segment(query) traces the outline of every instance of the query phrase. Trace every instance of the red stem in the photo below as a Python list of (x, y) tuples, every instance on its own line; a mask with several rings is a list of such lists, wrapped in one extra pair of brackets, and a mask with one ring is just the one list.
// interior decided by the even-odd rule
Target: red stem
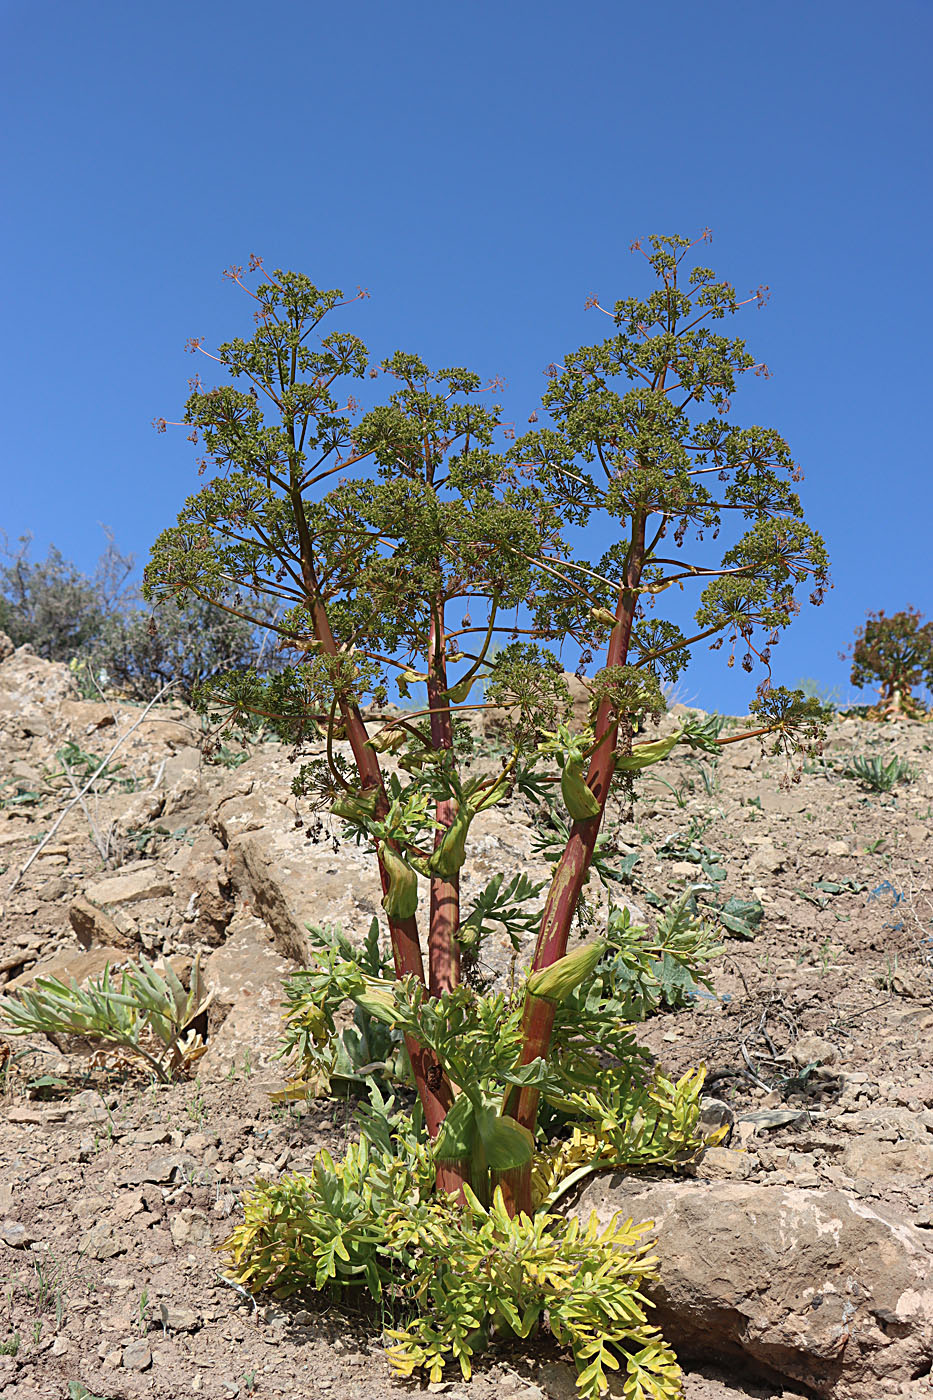
[[(618, 724), (608, 701), (604, 699), (598, 707), (595, 726), (595, 744), (586, 781), (600, 803), (600, 813), (591, 819), (574, 822), (551, 883), (543, 912), (532, 968), (536, 970), (550, 966), (565, 955), (573, 921), (593, 855), (614, 772)], [(645, 550), (645, 517), (638, 517), (633, 524), (633, 536), (606, 659), (607, 668), (626, 664)], [(555, 1016), (555, 1005), (541, 998), (527, 997), (525, 1005), (522, 1048), (518, 1065), (524, 1065), (549, 1054)], [(507, 1174), (500, 1182), (510, 1213), (531, 1213), (531, 1166)], [(512, 1089), (505, 1098), (504, 1110), (534, 1133), (540, 1096), (537, 1088)]]
[[(436, 1136), (453, 1101), (451, 1086), (435, 1053), (407, 1035), (405, 1041), (430, 1137)], [(311, 545), (304, 516), (300, 492), (296, 492), (291, 502), (299, 533), (302, 577), (311, 611), (315, 636), (326, 654), (334, 656), (339, 653), (326, 609), (322, 600), (313, 564)], [(378, 757), (367, 741), (368, 734), (358, 707), (343, 700), (339, 708), (363, 788), (378, 789), (377, 814), (384, 815), (389, 807)], [(416, 917), (398, 920), (388, 919), (396, 976), (413, 975), (425, 984), (425, 974)], [(437, 1178), (439, 1189), (458, 1192), (463, 1184), (459, 1174), (440, 1167)], [(388, 876), (380, 859), (379, 870), (384, 894), (389, 887)]]
[[(431, 878), (428, 951), (429, 968), (428, 985), (432, 997), (451, 990), (460, 982), (459, 947), (456, 937), (459, 928), (460, 906), (459, 873), (447, 878), (436, 876)], [(432, 745), (435, 750), (453, 750), (453, 732), (449, 699), (446, 694), (447, 686), (443, 603), (439, 600), (432, 612), (429, 644), (427, 689)], [(456, 816), (457, 806), (453, 800), (445, 799), (436, 803), (436, 819), (441, 825), (435, 833), (435, 850)]]

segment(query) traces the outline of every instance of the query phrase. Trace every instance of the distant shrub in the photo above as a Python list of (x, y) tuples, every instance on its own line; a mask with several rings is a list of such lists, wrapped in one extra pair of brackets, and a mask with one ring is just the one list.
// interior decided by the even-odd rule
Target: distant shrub
[(922, 613), (911, 607), (890, 616), (881, 611), (868, 615), (865, 626), (858, 630), (850, 654), (852, 658), (851, 681), (857, 687), (878, 687), (879, 697), (876, 713), (885, 716), (901, 713), (916, 716), (926, 713), (925, 707), (911, 695), (912, 687), (933, 683), (933, 622), (924, 622)]
[(16, 647), (27, 644), (44, 659), (66, 661), (89, 650), (100, 636), (108, 618), (121, 607), (126, 583), (133, 566), (132, 559), (121, 555), (110, 539), (92, 577), (84, 574), (52, 544), (45, 559), (37, 562), (29, 558), (32, 536), (22, 535), (12, 549), (5, 536), (0, 551), (6, 561), (0, 564), (0, 629), (8, 634)]
[(105, 674), (106, 683), (143, 700), (151, 698), (172, 679), (187, 696), (197, 684), (231, 668), (248, 667), (260, 661), (260, 645), (254, 627), (238, 618), (221, 612), (209, 604), (194, 599), (182, 611), (173, 605), (110, 615), (90, 649), (93, 665)]
[(192, 597), (182, 610), (170, 603), (153, 609), (143, 606), (139, 590), (131, 580), (134, 564), (132, 556), (122, 554), (110, 536), (93, 574), (84, 574), (53, 545), (42, 562), (29, 559), (31, 535), (22, 536), (13, 549), (5, 541), (0, 551), (6, 558), (0, 566), (0, 627), (17, 647), (28, 643), (36, 654), (50, 661), (83, 661), (99, 686), (115, 688), (135, 699), (150, 699), (170, 681), (176, 682), (180, 694), (189, 695), (197, 684), (229, 669), (252, 666), (261, 670), (266, 648), (256, 626)]

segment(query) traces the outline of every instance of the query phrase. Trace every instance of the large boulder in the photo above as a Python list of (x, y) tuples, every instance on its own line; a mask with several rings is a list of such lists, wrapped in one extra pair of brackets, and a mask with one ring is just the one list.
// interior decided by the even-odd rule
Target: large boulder
[(928, 1236), (884, 1209), (835, 1191), (807, 1190), (731, 1181), (633, 1180), (614, 1175), (597, 1177), (587, 1185), (569, 1212), (586, 1222), (593, 1210), (604, 1224), (618, 1212), (653, 1224), (660, 1264), (660, 1282), (647, 1291), (657, 1307), (652, 1317), (681, 1355), (718, 1359), (733, 1356), (834, 1400), (878, 1400), (912, 1378), (927, 1373), (933, 1361), (933, 1252)]

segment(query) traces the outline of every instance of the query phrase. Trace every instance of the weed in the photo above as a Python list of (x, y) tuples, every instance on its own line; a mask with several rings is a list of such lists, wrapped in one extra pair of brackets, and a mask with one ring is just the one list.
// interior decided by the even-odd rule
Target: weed
[(705, 763), (697, 759), (689, 759), (688, 762), (690, 766), (698, 775), (702, 783), (704, 791), (707, 796), (713, 796), (718, 788), (718, 760), (713, 760), (709, 763)]
[(20, 1336), (19, 1332), (13, 1332), (0, 1342), (0, 1355), (13, 1356), (17, 1355), (20, 1345)]
[(236, 769), (249, 760), (250, 754), (247, 749), (236, 750), (225, 744), (222, 744), (208, 756), (208, 760), (211, 764), (221, 766), (227, 769)]
[(109, 1400), (108, 1397), (95, 1395), (80, 1381), (71, 1380), (67, 1382), (68, 1396), (68, 1400)]
[(207, 1110), (201, 1090), (202, 1088), (200, 1078), (196, 1082), (196, 1096), (186, 1104), (186, 1115), (194, 1122), (198, 1128), (202, 1128), (207, 1118)]
[(139, 780), (125, 772), (125, 765), (121, 762), (110, 763), (101, 768), (99, 756), (85, 752), (74, 741), (68, 741), (62, 748), (56, 751), (55, 757), (62, 766), (62, 772), (49, 774), (53, 778), (70, 775), (83, 781), (95, 776), (95, 785), (99, 788), (113, 786), (122, 791), (133, 792), (139, 787)]

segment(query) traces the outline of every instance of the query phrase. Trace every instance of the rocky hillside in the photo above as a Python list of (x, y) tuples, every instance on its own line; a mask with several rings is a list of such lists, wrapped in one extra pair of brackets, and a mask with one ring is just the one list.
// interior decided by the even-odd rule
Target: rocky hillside
[[(328, 1317), (254, 1305), (225, 1286), (209, 1248), (227, 1233), (239, 1190), (256, 1175), (306, 1167), (320, 1144), (343, 1140), (344, 1115), (306, 1105), (276, 1110), (267, 1096), (285, 1077), (277, 1051), (282, 979), (307, 958), (307, 924), (336, 923), (361, 938), (381, 908), (371, 860), (291, 797), (292, 757), (279, 743), (209, 750), (199, 718), (176, 703), (153, 708), (77, 695), (71, 671), (19, 649), (0, 661), (0, 990), (12, 991), (44, 973), (81, 980), (144, 954), (186, 968), (197, 953), (214, 996), (198, 1082), (155, 1090), (105, 1074), (90, 1053), (10, 1039), (0, 1166), (0, 1253), (10, 1286), (0, 1332), (0, 1394), (13, 1400), (69, 1394), (69, 1381), (106, 1396), (279, 1394), (381, 1397), (396, 1389), (364, 1334)], [(852, 716), (833, 723), (825, 753), (794, 776), (755, 743), (726, 745), (718, 762), (679, 757), (640, 783), (633, 821), (614, 813), (612, 859), (624, 878), (604, 892), (592, 881), (594, 918), (608, 897), (647, 921), (688, 886), (724, 930), (724, 951), (715, 965), (715, 993), (648, 1021), (639, 1034), (669, 1072), (707, 1065), (710, 1121), (734, 1120), (731, 1145), (709, 1150), (688, 1188), (724, 1193), (719, 1215), (736, 1248), (705, 1253), (689, 1244), (717, 1225), (657, 1203), (671, 1320), (694, 1310), (679, 1339), (687, 1352), (716, 1352), (728, 1375), (697, 1365), (687, 1380), (690, 1400), (755, 1394), (928, 1395), (933, 1346), (933, 1067), (929, 1048), (933, 1026), (933, 726), (908, 720), (882, 726)], [(498, 871), (546, 879), (547, 855), (535, 848), (536, 812), (519, 799), (481, 815), (472, 827), (466, 901)], [(569, 1394), (560, 1364), (545, 1353), (488, 1364), (469, 1390), (451, 1383), (450, 1396)], [(893, 1231), (917, 1266), (888, 1299), (896, 1271), (884, 1264)], [(902, 777), (886, 792), (870, 787), (873, 771), (898, 757)], [(493, 727), (477, 731), (477, 765), (499, 762)], [(486, 949), (490, 973), (506, 976), (511, 952), (504, 938)], [(59, 1305), (36, 1305), (36, 1274), (55, 1277)], [(844, 1260), (809, 1251), (822, 1230), (835, 1231)], [(784, 1381), (743, 1383), (738, 1368), (750, 1360)], [(73, 799), (106, 757), (106, 767), (80, 802)], [(898, 1300), (911, 1290), (922, 1301), (908, 1317)], [(855, 1211), (853, 1229), (837, 1225), (841, 1211)], [(767, 1288), (781, 1255), (782, 1284)], [(874, 1254), (874, 1274), (858, 1270)]]

